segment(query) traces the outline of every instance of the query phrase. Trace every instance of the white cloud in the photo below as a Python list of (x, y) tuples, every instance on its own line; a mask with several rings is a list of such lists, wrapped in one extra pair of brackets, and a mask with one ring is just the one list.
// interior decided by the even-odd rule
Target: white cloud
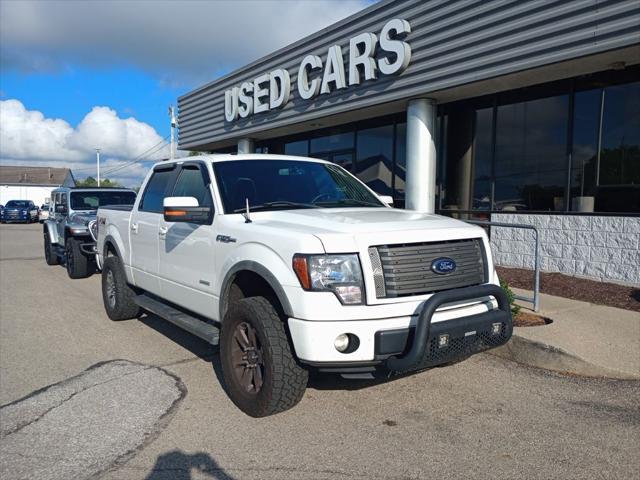
[(89, 175), (95, 176), (95, 147), (101, 148), (101, 168), (109, 178), (122, 181), (129, 185), (139, 184), (148, 167), (139, 163), (118, 170), (109, 175), (108, 171), (122, 166), (149, 150), (151, 152), (141, 157), (149, 160), (157, 160), (168, 157), (168, 148), (160, 135), (150, 126), (133, 118), (120, 118), (114, 110), (103, 106), (95, 106), (75, 128), (64, 120), (47, 118), (41, 112), (27, 110), (20, 101), (12, 99), (0, 101), (0, 162), (7, 164), (39, 166), (64, 166), (72, 168), (77, 178), (83, 178)]
[(38, 1), (0, 2), (0, 57), (3, 67), (30, 72), (54, 71), (75, 63), (101, 68), (120, 65), (135, 65), (170, 83), (195, 83), (212, 79), (219, 73), (238, 67), (319, 30), (363, 8), (372, 0), (345, 0), (285, 1), (281, 0), (209, 1), (192, 0), (152, 2), (143, 0), (86, 2), (64, 0)]

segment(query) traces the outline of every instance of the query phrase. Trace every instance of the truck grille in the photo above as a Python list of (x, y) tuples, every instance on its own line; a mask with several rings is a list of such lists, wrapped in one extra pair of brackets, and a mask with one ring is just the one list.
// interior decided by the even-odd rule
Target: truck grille
[[(439, 291), (486, 283), (486, 264), (483, 245), (480, 239), (465, 240), (377, 246), (370, 247), (368, 251), (374, 271), (374, 282), (377, 298), (392, 298), (433, 293)], [(431, 270), (433, 261), (444, 256), (455, 261), (457, 267), (451, 273), (439, 274)]]

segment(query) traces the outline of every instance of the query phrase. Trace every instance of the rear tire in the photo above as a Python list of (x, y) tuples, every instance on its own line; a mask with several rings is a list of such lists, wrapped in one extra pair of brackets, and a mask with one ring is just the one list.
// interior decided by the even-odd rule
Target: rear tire
[(290, 409), (302, 399), (308, 382), (308, 371), (299, 365), (293, 355), (285, 329), (284, 321), (278, 314), (276, 309), (265, 297), (253, 297), (240, 300), (231, 304), (222, 323), (220, 346), (220, 352), (223, 375), (227, 393), (235, 405), (246, 414), (255, 417), (264, 417)]
[(45, 260), (48, 265), (58, 265), (60, 262), (57, 253), (53, 251), (53, 246), (51, 243), (48, 231), (45, 227), (44, 234), (44, 252)]
[(137, 318), (140, 314), (141, 309), (135, 302), (136, 292), (127, 282), (124, 267), (119, 257), (115, 256), (110, 256), (105, 259), (102, 271), (102, 291), (104, 307), (110, 319), (116, 321)]
[(68, 237), (65, 243), (65, 253), (67, 273), (70, 278), (75, 279), (85, 278), (91, 275), (95, 271), (95, 267), (91, 259), (83, 253), (80, 247), (80, 241), (72, 237)]

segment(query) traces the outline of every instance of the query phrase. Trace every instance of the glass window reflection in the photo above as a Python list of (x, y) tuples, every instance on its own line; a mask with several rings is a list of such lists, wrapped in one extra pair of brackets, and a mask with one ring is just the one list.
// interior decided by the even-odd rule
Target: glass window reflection
[(386, 125), (384, 126), (361, 130), (357, 132), (356, 159), (356, 173), (359, 178), (377, 193), (385, 195), (392, 195), (393, 157), (393, 125)]
[(566, 150), (568, 121), (568, 95), (563, 95), (507, 105), (498, 106), (496, 134), (495, 183), (495, 194), (496, 210), (564, 210), (563, 198), (567, 172)]

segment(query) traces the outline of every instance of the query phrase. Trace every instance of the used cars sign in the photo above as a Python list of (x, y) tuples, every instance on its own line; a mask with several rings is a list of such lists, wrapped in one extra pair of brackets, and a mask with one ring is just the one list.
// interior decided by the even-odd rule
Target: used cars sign
[[(379, 72), (384, 75), (393, 75), (401, 72), (408, 66), (411, 56), (411, 47), (402, 38), (411, 31), (409, 23), (403, 19), (392, 19), (384, 25), (379, 36), (369, 32), (360, 34), (350, 39), (348, 50), (348, 73), (345, 72), (344, 53), (341, 46), (333, 45), (328, 49), (326, 63), (318, 55), (308, 55), (300, 62), (297, 74), (297, 90), (302, 99), (309, 100), (319, 95), (328, 94), (333, 91), (359, 85), (364, 80), (376, 80)], [(225, 118), (228, 122), (284, 107), (289, 101), (291, 93), (290, 73), (285, 69), (277, 69), (225, 91)], [(391, 54), (376, 60), (376, 50)]]

